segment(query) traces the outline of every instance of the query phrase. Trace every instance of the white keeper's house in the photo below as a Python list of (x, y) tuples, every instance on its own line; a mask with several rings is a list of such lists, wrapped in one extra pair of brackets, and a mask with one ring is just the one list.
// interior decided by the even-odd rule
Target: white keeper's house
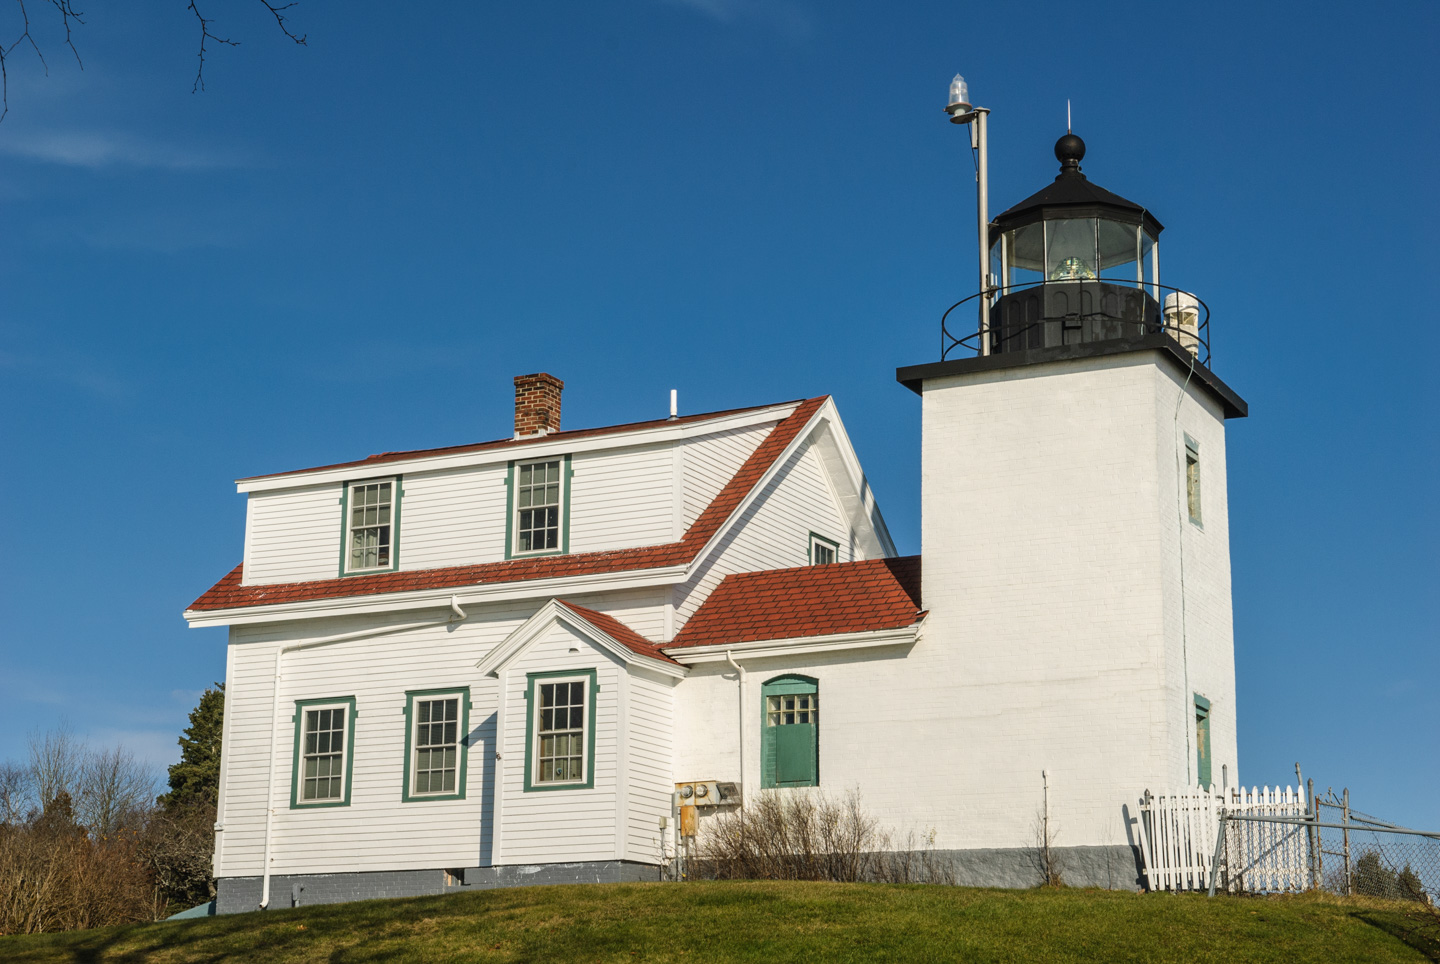
[(1070, 134), (1056, 145), (1060, 177), (992, 222), (994, 278), (978, 332), (946, 341), (955, 356), (899, 370), (898, 381), (919, 396), (922, 425), (922, 555), (899, 558), (832, 397), (822, 397), (598, 428), (561, 428), (561, 381), (544, 373), (517, 377), (514, 437), (240, 479), (248, 503), (242, 562), (185, 611), (191, 626), (229, 626), (221, 787), (214, 862), (220, 911), (529, 883), (658, 879), (677, 846), (676, 801), (698, 804), (699, 822), (758, 793), (860, 792), (867, 808), (893, 831), (931, 833), (961, 882), (1031, 885), (1043, 807), (1069, 883), (1137, 887), (1135, 803), (1147, 788), (1238, 781), (1224, 422), (1247, 407), (1209, 368), (1207, 312), (1197, 298), (1158, 283), (1158, 222), (1149, 210), (1097, 187), (1079, 171), (1084, 144)]

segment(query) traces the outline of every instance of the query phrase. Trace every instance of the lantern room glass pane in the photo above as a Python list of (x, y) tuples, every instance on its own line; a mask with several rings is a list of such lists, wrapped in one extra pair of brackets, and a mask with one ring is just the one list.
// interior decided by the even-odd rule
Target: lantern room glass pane
[[(1141, 258), (1139, 268), (1140, 279), (1143, 283), (1152, 284), (1158, 281), (1154, 276), (1153, 271), (1154, 261), (1153, 252), (1155, 245), (1155, 240), (1147, 233), (1142, 231), (1140, 237)], [(1159, 295), (1158, 289), (1151, 293), (1158, 299)]]
[(1044, 225), (1036, 222), (1004, 233), (1006, 276), (1003, 283), (1008, 287), (1044, 281)]
[(1084, 280), (1097, 278), (1096, 249), (1096, 219), (1063, 219), (1044, 222), (1046, 237), (1046, 276), (1048, 280)]
[(1139, 259), (1139, 226), (1101, 219), (1097, 223), (1097, 236), (1100, 273), (1102, 278), (1127, 281), (1138, 280), (1136, 265)]

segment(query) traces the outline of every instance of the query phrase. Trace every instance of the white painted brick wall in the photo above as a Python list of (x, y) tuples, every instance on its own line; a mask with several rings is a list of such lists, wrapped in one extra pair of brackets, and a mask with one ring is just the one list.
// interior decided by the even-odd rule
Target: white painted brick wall
[[(1223, 426), (1219, 410), (1190, 385), (1181, 408), (1180, 428), (1202, 444), (1204, 531), (1183, 520), (1174, 416), (1182, 379), (1156, 354), (1148, 353), (933, 380), (925, 387), (922, 474), (924, 604), (930, 612), (923, 638), (908, 652), (748, 662), (746, 772), (738, 771), (736, 684), (732, 674), (712, 664), (696, 668), (677, 690), (677, 779), (738, 777), (757, 790), (761, 685), (780, 672), (801, 672), (820, 679), (820, 782), (830, 792), (859, 787), (870, 810), (900, 831), (935, 829), (939, 847), (1023, 847), (1035, 844), (1044, 770), (1050, 770), (1052, 823), (1059, 846), (1129, 843), (1122, 805), (1145, 790), (1186, 781), (1193, 691), (1211, 698), (1214, 779), (1224, 763), (1236, 783), (1234, 687)], [(1182, 646), (1178, 544), (1185, 538), (1186, 635)]]

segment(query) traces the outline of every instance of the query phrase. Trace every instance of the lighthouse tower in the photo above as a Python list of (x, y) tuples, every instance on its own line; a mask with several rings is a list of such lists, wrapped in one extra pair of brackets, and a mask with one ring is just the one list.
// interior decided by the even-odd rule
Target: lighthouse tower
[(1198, 296), (1160, 283), (1157, 254), (1162, 226), (1149, 209), (1098, 187), (1081, 172), (1085, 143), (1069, 133), (1055, 144), (1061, 172), (1049, 186), (997, 216), (989, 227), (991, 270), (980, 331), (953, 332), (956, 318), (973, 319), (976, 300), (949, 315), (942, 360), (899, 369), (897, 379), (923, 397), (922, 481), (923, 605), (929, 612), (926, 638), (947, 652), (955, 699), (946, 709), (953, 764), (966, 788), (967, 847), (1016, 848), (1036, 843), (1038, 800), (1053, 844), (1083, 866), (1071, 880), (1095, 879), (1135, 842), (1134, 802), (1145, 790), (1237, 782), (1236, 712), (1226, 475), (1225, 423), (1247, 414), (1246, 403), (1211, 371), (1208, 310)]

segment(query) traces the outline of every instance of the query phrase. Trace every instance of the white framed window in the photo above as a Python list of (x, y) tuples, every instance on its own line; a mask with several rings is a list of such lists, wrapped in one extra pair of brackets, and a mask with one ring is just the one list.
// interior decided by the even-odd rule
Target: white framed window
[(567, 459), (556, 458), (539, 461), (514, 463), (512, 478), (512, 532), (511, 555), (521, 555), (560, 552), (565, 550), (566, 538), (565, 499)]
[(1185, 481), (1187, 505), (1190, 522), (1202, 526), (1200, 457), (1198, 443), (1187, 434), (1184, 438), (1185, 444)]
[(811, 725), (818, 724), (818, 693), (767, 696), (767, 726), (795, 725)]
[(593, 669), (572, 673), (541, 673), (529, 675), (527, 690), (529, 705), (526, 778), (526, 790), (593, 788), (592, 756), (594, 751), (596, 674)]
[(325, 806), (343, 806), (349, 804), (355, 701), (352, 697), (330, 700), (302, 700), (296, 702), (296, 746), (294, 770), (292, 776), (292, 807)]
[(407, 744), (405, 800), (436, 799), (463, 799), (465, 794), (466, 740), (469, 699), (468, 687), (452, 690), (407, 691)]
[(838, 562), (838, 542), (814, 533), (809, 535), (809, 559), (811, 565), (832, 564)]
[(342, 574), (378, 571), (390, 571), (396, 568), (396, 537), (398, 530), (398, 509), (399, 477), (384, 479), (374, 479), (347, 483), (344, 497), (345, 513), (345, 532), (342, 565)]

